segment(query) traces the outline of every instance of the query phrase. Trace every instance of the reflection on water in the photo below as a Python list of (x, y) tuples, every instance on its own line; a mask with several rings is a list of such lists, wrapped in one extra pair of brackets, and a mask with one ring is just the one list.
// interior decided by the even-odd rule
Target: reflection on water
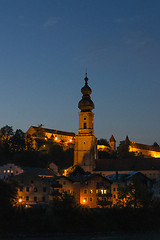
[[(13, 240), (160, 240), (160, 232), (155, 232), (157, 233), (148, 233), (122, 234), (109, 233), (103, 234), (86, 234), (82, 235), (74, 234), (68, 234), (62, 235), (64, 234), (58, 234), (54, 236), (50, 237), (34, 237), (29, 238), (25, 236), (22, 236), (14, 237)], [(8, 239), (13, 239), (11, 238), (7, 238)], [(1, 240), (3, 240), (2, 238)], [(6, 238), (5, 239), (6, 240)]]

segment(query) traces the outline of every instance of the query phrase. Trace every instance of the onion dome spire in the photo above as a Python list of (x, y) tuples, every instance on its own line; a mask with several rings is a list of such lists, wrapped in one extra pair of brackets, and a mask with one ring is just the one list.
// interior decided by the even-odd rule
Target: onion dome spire
[(92, 92), (91, 88), (88, 85), (88, 81), (87, 72), (86, 75), (84, 79), (85, 80), (85, 84), (82, 88), (81, 91), (83, 95), (81, 100), (79, 101), (78, 108), (83, 112), (88, 111), (92, 111), (94, 108), (94, 104), (91, 99), (90, 95)]

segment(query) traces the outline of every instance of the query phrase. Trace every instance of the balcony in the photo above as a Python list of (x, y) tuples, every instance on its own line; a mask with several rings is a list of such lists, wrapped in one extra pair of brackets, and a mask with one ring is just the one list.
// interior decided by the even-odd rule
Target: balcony
[(112, 194), (108, 192), (106, 193), (99, 192), (95, 194), (98, 196), (101, 197), (112, 197)]
[(112, 204), (112, 202), (111, 201), (103, 200), (97, 200), (97, 205), (99, 205), (103, 207), (108, 206), (110, 207)]

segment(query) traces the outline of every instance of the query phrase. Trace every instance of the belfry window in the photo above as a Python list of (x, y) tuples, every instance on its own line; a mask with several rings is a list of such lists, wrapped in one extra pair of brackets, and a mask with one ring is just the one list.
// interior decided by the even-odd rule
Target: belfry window
[(87, 125), (85, 121), (84, 123), (84, 129), (88, 128), (87, 127)]

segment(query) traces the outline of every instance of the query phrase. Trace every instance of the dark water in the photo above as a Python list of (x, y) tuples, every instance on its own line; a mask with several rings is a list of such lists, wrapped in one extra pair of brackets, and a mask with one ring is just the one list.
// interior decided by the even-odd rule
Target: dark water
[(5, 238), (0, 238), (2, 240), (10, 239), (19, 240), (160, 240), (160, 232), (153, 233), (149, 232), (151, 233), (142, 233), (124, 234), (117, 234), (113, 233), (99, 234), (98, 233), (94, 234), (84, 234), (79, 235), (75, 234), (70, 234), (66, 235), (61, 234), (50, 237), (43, 236), (39, 237), (35, 236), (36, 237), (28, 237), (23, 235), (19, 235), (19, 236), (13, 238), (9, 237)]

